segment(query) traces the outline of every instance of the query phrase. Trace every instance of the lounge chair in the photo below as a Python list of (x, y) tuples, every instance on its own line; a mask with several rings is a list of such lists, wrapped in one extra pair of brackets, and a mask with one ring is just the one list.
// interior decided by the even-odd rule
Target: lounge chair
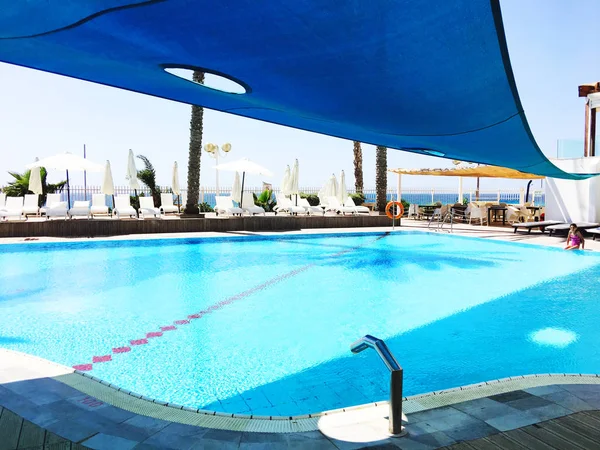
[(266, 215), (264, 208), (257, 206), (254, 202), (254, 195), (250, 192), (244, 192), (242, 199), (242, 209), (247, 212), (251, 215), (261, 214)]
[(178, 213), (179, 211), (178, 207), (173, 203), (173, 194), (169, 193), (161, 193), (161, 205), (159, 211), (164, 214), (173, 213)]
[(276, 214), (285, 212), (286, 213), (293, 215), (303, 214), (307, 214), (307, 209), (301, 206), (296, 206), (290, 199), (283, 195), (276, 195), (276, 206), (273, 208)]
[(137, 218), (137, 214), (135, 210), (130, 203), (130, 196), (128, 195), (115, 196), (115, 206), (113, 211), (116, 215), (119, 220), (124, 217)]
[(597, 236), (600, 236), (600, 228), (595, 228), (591, 229), (585, 230), (589, 233), (593, 235), (593, 240), (595, 241)]
[(344, 206), (348, 207), (353, 208), (355, 209), (357, 214), (370, 214), (370, 210), (366, 207), (361, 205), (357, 206), (354, 202), (351, 196), (348, 196), (345, 203), (344, 202)]
[(39, 200), (39, 194), (26, 194), (24, 198), (24, 202), (23, 206), (22, 213), (25, 218), (29, 215), (33, 215), (38, 216), (40, 215)]
[(546, 221), (528, 222), (517, 222), (512, 224), (515, 234), (519, 228), (524, 228), (528, 230), (528, 233), (531, 233), (531, 230), (538, 227), (543, 234), (547, 226), (553, 226), (563, 224), (563, 222), (551, 220)]
[(299, 207), (303, 207), (308, 215), (317, 214), (324, 215), (324, 207), (320, 206), (316, 206), (310, 205), (310, 204), (306, 198), (298, 198), (298, 205)]
[(234, 206), (232, 198), (229, 196), (215, 196), (216, 204), (214, 210), (217, 216), (220, 214), (224, 214), (229, 216), (232, 215), (236, 215), (236, 214), (241, 216), (243, 213), (242, 209)]
[(326, 211), (333, 211), (339, 214), (358, 214), (356, 207), (349, 207), (342, 205), (336, 197), (331, 196), (327, 198), (327, 206)]
[(59, 217), (64, 219), (68, 219), (68, 211), (67, 202), (61, 202), (60, 197), (62, 196), (59, 194), (47, 194), (46, 198), (46, 202), (45, 206), (40, 209), (40, 214), (45, 215), (48, 220), (52, 217)]
[(157, 208), (155, 207), (154, 202), (152, 197), (139, 197), (140, 208), (139, 209), (139, 214), (141, 219), (144, 219), (148, 217), (160, 218), (162, 212)]
[(0, 218), (7, 220), (10, 218), (15, 218), (21, 220), (22, 216), (24, 197), (10, 197), (6, 197), (4, 209), (0, 209)]
[[(571, 223), (564, 223), (560, 224), (552, 225), (545, 228), (549, 231), (550, 236), (551, 236), (558, 231), (568, 231), (570, 227)], [(593, 229), (599, 227), (600, 225), (599, 223), (576, 222), (578, 229), (583, 230)]]
[(106, 203), (106, 198), (105, 194), (92, 194), (92, 203), (91, 207), (90, 212), (92, 219), (96, 215), (109, 215), (109, 209)]
[(76, 217), (84, 217), (88, 219), (90, 218), (90, 202), (86, 200), (87, 201), (76, 201), (73, 203), (73, 207), (68, 210), (68, 214), (69, 218), (73, 219)]

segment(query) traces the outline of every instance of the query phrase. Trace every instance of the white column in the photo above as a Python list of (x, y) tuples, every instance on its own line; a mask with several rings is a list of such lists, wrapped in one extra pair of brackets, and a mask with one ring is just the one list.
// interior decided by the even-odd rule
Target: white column
[(458, 197), (457, 203), (463, 204), (463, 177), (459, 177)]
[(524, 200), (525, 190), (522, 186), (520, 189), (519, 196), (519, 203), (520, 205), (524, 205)]
[(435, 203), (434, 202), (434, 188), (432, 188), (431, 191), (431, 204)]
[(501, 192), (500, 194), (500, 189), (498, 189), (497, 195), (497, 199), (498, 203), (500, 202)]
[[(220, 192), (219, 187), (219, 171), (220, 170), (216, 169), (216, 195), (218, 196)], [(214, 153), (216, 161), (216, 165), (220, 164), (219, 163), (219, 149), (217, 148)]]
[(399, 172), (397, 175), (397, 201), (400, 202), (401, 200), (401, 175)]

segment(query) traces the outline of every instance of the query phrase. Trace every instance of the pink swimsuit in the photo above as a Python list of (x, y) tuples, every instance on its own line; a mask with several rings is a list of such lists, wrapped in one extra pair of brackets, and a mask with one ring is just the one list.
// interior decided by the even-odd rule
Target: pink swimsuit
[(573, 246), (577, 246), (581, 245), (581, 241), (578, 235), (571, 235), (570, 238), (570, 245)]

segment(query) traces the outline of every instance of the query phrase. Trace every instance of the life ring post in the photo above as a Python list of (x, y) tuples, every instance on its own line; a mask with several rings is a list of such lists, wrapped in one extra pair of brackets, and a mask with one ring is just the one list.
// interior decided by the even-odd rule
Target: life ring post
[(393, 220), (392, 224), (394, 228), (395, 225), (395, 220), (398, 219), (400, 220), (404, 213), (404, 208), (401, 202), (397, 201), (391, 201), (387, 203), (385, 211), (387, 217)]

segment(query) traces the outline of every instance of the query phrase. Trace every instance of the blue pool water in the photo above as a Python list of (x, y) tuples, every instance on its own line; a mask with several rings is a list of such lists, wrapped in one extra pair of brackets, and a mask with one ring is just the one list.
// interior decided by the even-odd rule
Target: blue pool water
[[(405, 371), (405, 395), (409, 395), (515, 375), (554, 372), (600, 373), (600, 347), (597, 342), (600, 319), (600, 258), (592, 252), (570, 252), (534, 246), (435, 234), (404, 231), (388, 234), (292, 236), (263, 238), (188, 239), (0, 245), (0, 346), (33, 354), (70, 366), (92, 364), (90, 374), (146, 396), (201, 409), (264, 415), (296, 415), (386, 399), (389, 375), (372, 350), (354, 356), (349, 350), (350, 343), (366, 333), (385, 339)], [(130, 343), (168, 326), (176, 326), (138, 346)], [(111, 357), (111, 361), (92, 363), (94, 357)], [(131, 351), (114, 354), (113, 349), (124, 347)], [(203, 317), (187, 319), (197, 313)]]

